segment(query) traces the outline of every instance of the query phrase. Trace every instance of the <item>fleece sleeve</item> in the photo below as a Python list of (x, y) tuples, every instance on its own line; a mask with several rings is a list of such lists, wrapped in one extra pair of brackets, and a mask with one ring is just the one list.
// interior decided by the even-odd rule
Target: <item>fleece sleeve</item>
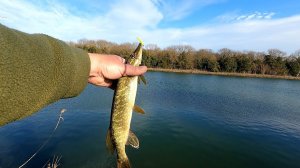
[(73, 97), (77, 95), (86, 87), (90, 68), (90, 60), (87, 53), (82, 50), (72, 47), (61, 41), (43, 34), (28, 34), (12, 29), (6, 27), (0, 24), (0, 126), (8, 123), (28, 116), (49, 104), (63, 98)]

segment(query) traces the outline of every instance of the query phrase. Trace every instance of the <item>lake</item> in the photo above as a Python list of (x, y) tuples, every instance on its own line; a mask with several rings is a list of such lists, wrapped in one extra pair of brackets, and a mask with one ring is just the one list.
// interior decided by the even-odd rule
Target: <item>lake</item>
[[(156, 168), (165, 167), (180, 168), (184, 167), (231, 168), (260, 168), (292, 168), (300, 167), (300, 81), (294, 81), (275, 79), (261, 79), (198, 75), (174, 73), (148, 72), (145, 76), (148, 82), (147, 86), (143, 85), (139, 86), (136, 103), (146, 111), (146, 115), (134, 114), (132, 120), (132, 130), (138, 137), (140, 141), (140, 146), (138, 150), (127, 147), (127, 152), (133, 168)], [(50, 135), (58, 120), (60, 109), (64, 108), (68, 109), (63, 115), (64, 119), (47, 145), (25, 167), (41, 167), (54, 156), (61, 156), (61, 167), (91, 168), (96, 167), (116, 167), (115, 157), (108, 154), (105, 145), (106, 132), (109, 125), (110, 110), (113, 93), (111, 90), (90, 85), (78, 97), (60, 101), (48, 106), (32, 116), (0, 128), (0, 168), (18, 167), (28, 159)]]

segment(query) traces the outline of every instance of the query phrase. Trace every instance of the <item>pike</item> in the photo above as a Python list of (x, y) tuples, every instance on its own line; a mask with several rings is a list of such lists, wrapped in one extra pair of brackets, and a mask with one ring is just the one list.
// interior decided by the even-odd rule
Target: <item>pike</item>
[[(106, 140), (106, 146), (112, 155), (116, 150), (117, 156), (117, 168), (131, 168), (130, 163), (125, 150), (125, 145), (130, 145), (135, 148), (139, 148), (139, 141), (135, 134), (131, 130), (130, 132), (130, 127), (132, 115), (133, 110), (139, 113), (144, 114), (144, 110), (141, 108), (135, 105), (135, 101), (137, 89), (137, 85), (140, 80), (145, 84), (147, 84), (143, 76), (126, 76), (119, 79), (115, 90), (112, 105), (111, 112), (110, 125), (107, 133)], [(138, 66), (141, 64), (142, 56), (142, 51), (143, 43), (139, 38), (139, 44), (133, 53), (126, 62), (127, 63), (134, 66)]]

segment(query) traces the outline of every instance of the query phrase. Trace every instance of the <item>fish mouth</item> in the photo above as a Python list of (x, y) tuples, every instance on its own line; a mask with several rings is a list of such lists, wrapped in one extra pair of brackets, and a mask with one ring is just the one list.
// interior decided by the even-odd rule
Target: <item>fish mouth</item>
[(126, 61), (127, 64), (130, 64), (135, 66), (139, 66), (141, 64), (142, 58), (142, 50), (144, 43), (143, 44), (142, 40), (138, 39), (139, 41), (139, 43), (137, 47), (132, 54), (130, 54), (128, 59)]
[(137, 58), (138, 54), (140, 51), (140, 50), (143, 46), (142, 42), (141, 44), (140, 42), (137, 48), (136, 48), (134, 52), (129, 56), (132, 58)]

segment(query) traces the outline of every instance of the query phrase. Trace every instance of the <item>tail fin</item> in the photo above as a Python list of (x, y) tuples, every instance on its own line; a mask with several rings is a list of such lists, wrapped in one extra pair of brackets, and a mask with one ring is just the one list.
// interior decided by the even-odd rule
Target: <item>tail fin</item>
[(131, 168), (130, 162), (129, 162), (128, 158), (127, 158), (123, 160), (119, 160), (118, 158), (117, 164), (117, 168)]

